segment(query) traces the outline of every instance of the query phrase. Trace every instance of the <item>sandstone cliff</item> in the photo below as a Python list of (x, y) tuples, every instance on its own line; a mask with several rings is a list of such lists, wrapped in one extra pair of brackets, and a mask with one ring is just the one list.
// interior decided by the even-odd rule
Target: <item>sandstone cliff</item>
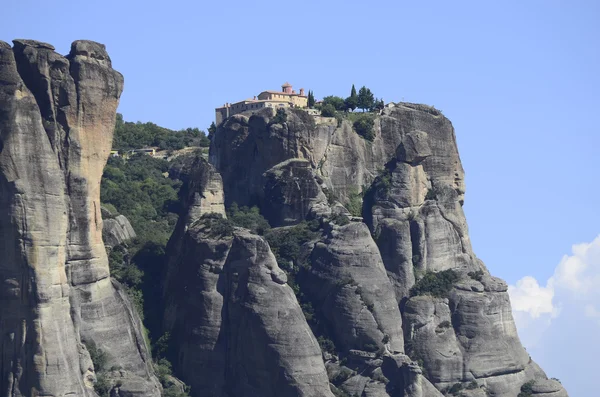
[(61, 56), (48, 44), (27, 40), (15, 40), (13, 48), (0, 41), (0, 242), (0, 275), (3, 285), (0, 300), (2, 373), (0, 387), (3, 396), (93, 396), (97, 370), (89, 357), (88, 346), (106, 353), (105, 376), (119, 395), (144, 396), (160, 396), (160, 387), (154, 376), (140, 321), (122, 288), (110, 278), (106, 253), (102, 239), (102, 222), (99, 196), (101, 175), (111, 148), (116, 109), (123, 86), (123, 77), (111, 67), (111, 61), (103, 45), (87, 41), (75, 41), (68, 56)]
[[(452, 391), (471, 396), (516, 396), (527, 382), (534, 381), (533, 395), (567, 396), (559, 382), (549, 379), (531, 359), (518, 339), (505, 283), (491, 275), (473, 252), (462, 207), (464, 200), (464, 175), (451, 122), (435, 109), (422, 105), (399, 103), (388, 105), (375, 120), (375, 138), (371, 143), (353, 131), (351, 123), (312, 117), (300, 110), (286, 110), (286, 122), (273, 122), (274, 112), (268, 108), (253, 115), (237, 114), (221, 123), (212, 143), (209, 159), (222, 176), (225, 204), (258, 205), (272, 226), (285, 228), (305, 220), (319, 220), (321, 236), (304, 245), (305, 257), (295, 277), (303, 296), (311, 301), (327, 335), (335, 344), (335, 351), (322, 354), (334, 392), (350, 395), (383, 396), (431, 396)], [(418, 281), (452, 269), (452, 284), (445, 295), (410, 292)], [(362, 192), (361, 217), (352, 217), (348, 209), (357, 192)], [(194, 261), (201, 264), (205, 255), (199, 253)], [(232, 245), (222, 249), (232, 255)]]

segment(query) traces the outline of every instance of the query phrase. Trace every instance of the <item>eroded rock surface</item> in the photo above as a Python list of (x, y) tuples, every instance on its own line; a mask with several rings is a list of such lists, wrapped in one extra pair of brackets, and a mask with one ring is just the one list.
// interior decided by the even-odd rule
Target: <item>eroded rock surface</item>
[[(321, 117), (314, 118), (299, 110), (286, 110), (286, 121), (274, 121), (275, 112), (267, 108), (254, 114), (239, 114), (225, 120), (219, 127), (211, 146), (210, 159), (222, 176), (226, 204), (258, 205), (274, 226), (292, 225), (304, 220), (318, 220), (321, 225), (321, 236), (303, 246), (304, 254), (296, 278), (304, 298), (310, 300), (320, 321), (321, 328), (313, 331), (333, 340), (336, 350), (324, 355), (330, 378), (335, 388), (352, 395), (386, 396), (402, 390), (403, 395), (431, 395), (454, 388), (462, 388), (466, 395), (516, 396), (525, 382), (536, 381), (535, 393), (566, 396), (566, 390), (548, 378), (525, 352), (517, 336), (505, 283), (491, 276), (473, 251), (462, 206), (464, 201), (464, 176), (452, 124), (437, 110), (429, 106), (406, 103), (391, 103), (375, 118), (374, 141), (367, 141), (357, 134), (348, 120), (339, 124)], [(458, 279), (446, 297), (413, 296), (410, 289), (426, 274), (452, 269)], [(391, 371), (380, 359), (397, 360), (405, 353), (409, 355)], [(362, 192), (361, 217), (349, 216), (356, 211), (356, 192)]]
[(137, 237), (136, 233), (128, 219), (123, 215), (118, 215), (112, 214), (108, 211), (102, 208), (103, 224), (102, 235), (105, 246), (109, 249), (125, 243)]
[(88, 41), (75, 41), (68, 56), (61, 56), (48, 44), (27, 40), (15, 40), (13, 48), (0, 41), (0, 278), (3, 284), (0, 300), (2, 373), (0, 384), (2, 395), (19, 396), (43, 395), (48, 396), (94, 396), (95, 370), (86, 347), (93, 344), (107, 354), (107, 367), (122, 367), (108, 375), (113, 385), (120, 384), (121, 395), (144, 396), (160, 396), (160, 387), (154, 376), (149, 355), (141, 331), (141, 323), (122, 289), (110, 279), (106, 253), (102, 239), (102, 220), (100, 210), (100, 179), (111, 148), (116, 110), (123, 85), (123, 77), (112, 68), (110, 59), (103, 45)]
[(175, 364), (181, 377), (191, 385), (195, 395), (208, 397), (229, 396), (332, 396), (319, 346), (306, 321), (292, 289), (286, 283), (288, 278), (279, 267), (266, 241), (244, 229), (228, 227), (222, 215), (211, 211), (209, 207), (196, 205), (198, 197), (207, 197), (209, 192), (214, 195), (218, 175), (210, 165), (200, 160), (193, 169), (193, 174), (185, 176), (182, 201), (187, 204), (187, 213), (182, 214), (168, 249), (170, 253), (165, 290), (165, 328), (175, 342)]

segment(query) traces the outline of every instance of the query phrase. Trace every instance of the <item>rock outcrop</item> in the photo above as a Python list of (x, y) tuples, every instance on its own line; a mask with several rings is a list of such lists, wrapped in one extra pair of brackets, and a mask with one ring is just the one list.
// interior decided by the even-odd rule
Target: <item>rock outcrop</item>
[(61, 56), (48, 44), (27, 40), (15, 40), (13, 48), (0, 41), (0, 242), (0, 278), (3, 286), (0, 296), (0, 322), (2, 369), (0, 385), (2, 395), (13, 396), (94, 396), (95, 369), (86, 346), (102, 350), (106, 357), (106, 376), (119, 395), (140, 396), (159, 396), (160, 391), (143, 336), (141, 323), (122, 288), (110, 278), (106, 253), (102, 239), (102, 220), (100, 210), (100, 179), (111, 148), (116, 110), (123, 85), (123, 77), (111, 67), (111, 61), (103, 45), (88, 41), (75, 41), (68, 56)]
[[(492, 277), (473, 252), (462, 207), (465, 193), (464, 176), (452, 125), (437, 109), (423, 105), (401, 103), (387, 105), (375, 119), (374, 140), (370, 142), (358, 135), (348, 121), (337, 123), (293, 109), (286, 110), (286, 121), (276, 118), (273, 110), (265, 109), (252, 114), (239, 114), (226, 119), (219, 127), (211, 145), (210, 160), (222, 176), (226, 204), (258, 205), (273, 227), (287, 227), (306, 220), (319, 220), (322, 235), (304, 246), (305, 254), (295, 277), (304, 298), (310, 300), (323, 327), (314, 331), (332, 339), (336, 351), (324, 354), (328, 374), (336, 392), (352, 395), (384, 396), (399, 395), (439, 395), (440, 391), (463, 389), (465, 395), (516, 396), (526, 382), (534, 381), (534, 392), (566, 397), (566, 392), (557, 382), (550, 380), (528, 355), (519, 341), (504, 281)], [(451, 269), (455, 277), (446, 296), (412, 292), (416, 283), (425, 276)], [(357, 192), (362, 192), (362, 217), (352, 217), (348, 209), (356, 207)]]
[(107, 249), (111, 249), (121, 244), (123, 244), (137, 237), (136, 233), (128, 219), (123, 215), (110, 213), (110, 211), (103, 207), (100, 210), (103, 218), (103, 224), (102, 235), (104, 243)]
[(287, 284), (286, 274), (280, 269), (266, 241), (260, 237), (240, 228), (233, 228), (223, 216), (222, 206), (209, 205), (214, 197), (222, 197), (221, 179), (209, 164), (199, 157), (189, 173), (179, 172), (185, 184), (182, 190), (182, 201), (185, 205), (186, 212), (182, 214), (168, 248), (170, 254), (165, 289), (165, 330), (175, 342), (175, 365), (181, 377), (190, 384), (196, 396), (217, 397), (224, 396), (332, 396), (319, 345), (307, 324), (293, 291)]

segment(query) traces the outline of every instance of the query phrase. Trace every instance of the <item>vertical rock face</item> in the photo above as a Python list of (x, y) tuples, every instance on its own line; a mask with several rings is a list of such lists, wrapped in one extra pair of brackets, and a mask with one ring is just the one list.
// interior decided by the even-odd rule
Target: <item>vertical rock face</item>
[(309, 397), (332, 396), (318, 343), (307, 324), (292, 290), (286, 283), (286, 275), (279, 267), (265, 240), (242, 229), (230, 227), (217, 208), (201, 202), (222, 195), (221, 178), (211, 166), (199, 158), (192, 167), (179, 173), (183, 181), (182, 198), (186, 211), (180, 218), (168, 248), (170, 254), (167, 278), (165, 284), (165, 328), (175, 342), (176, 364), (180, 374), (191, 386), (195, 396), (217, 397), (222, 396), (305, 396)]
[(0, 297), (2, 376), (0, 383), (3, 395), (27, 396), (32, 395), (93, 395), (94, 369), (85, 345), (94, 345), (107, 353), (107, 367), (122, 367), (108, 375), (122, 392), (131, 395), (160, 395), (159, 386), (153, 374), (138, 318), (121, 288), (110, 280), (106, 253), (102, 239), (102, 220), (100, 210), (100, 180), (111, 146), (116, 110), (123, 85), (123, 77), (112, 69), (110, 59), (103, 45), (87, 41), (75, 41), (67, 58), (57, 54), (51, 45), (28, 40), (14, 40), (14, 48), (0, 42), (0, 279), (3, 285)]
[[(525, 382), (535, 381), (534, 394), (566, 396), (566, 392), (557, 382), (548, 379), (542, 370), (531, 360), (518, 339), (504, 282), (491, 276), (473, 252), (462, 207), (464, 200), (464, 174), (459, 156), (452, 124), (436, 109), (423, 105), (402, 103), (388, 105), (375, 120), (375, 139), (370, 143), (353, 131), (351, 123), (344, 121), (338, 126), (321, 118), (312, 118), (300, 110), (287, 110), (286, 122), (274, 122), (274, 111), (266, 109), (251, 116), (237, 114), (221, 123), (212, 143), (210, 159), (222, 176), (226, 203), (236, 202), (240, 205), (259, 205), (272, 226), (287, 226), (315, 218), (321, 223), (321, 236), (304, 247), (308, 252), (296, 278), (304, 297), (311, 301), (329, 337), (335, 342), (335, 354), (324, 354), (329, 377), (334, 386), (350, 395), (387, 396), (433, 396), (452, 387), (463, 388), (466, 396), (516, 396)], [(429, 295), (414, 296), (411, 289), (424, 275), (452, 269), (457, 275), (446, 298)], [(354, 216), (348, 224), (349, 208), (356, 208), (356, 193), (362, 190), (362, 218)]]

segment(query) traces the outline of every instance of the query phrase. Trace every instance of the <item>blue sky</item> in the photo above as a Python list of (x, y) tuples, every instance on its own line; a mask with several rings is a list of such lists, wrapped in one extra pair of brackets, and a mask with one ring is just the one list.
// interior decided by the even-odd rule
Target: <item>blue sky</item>
[[(600, 2), (594, 1), (397, 1), (230, 1), (228, 7), (217, 1), (73, 1), (4, 0), (0, 39), (30, 38), (48, 42), (65, 54), (74, 39), (92, 39), (106, 44), (115, 68), (126, 76), (120, 111), (128, 121), (151, 121), (170, 128), (207, 127), (214, 117), (213, 109), (223, 103), (247, 98), (265, 89), (277, 89), (284, 81), (312, 90), (318, 98), (329, 94), (348, 96), (351, 84), (365, 85), (387, 101), (410, 101), (430, 104), (443, 111), (454, 124), (467, 181), (466, 212), (474, 248), (493, 273), (512, 284), (514, 298), (527, 302), (536, 292), (516, 283), (530, 275), (544, 289), (565, 255), (576, 256), (571, 245), (592, 242), (600, 233), (599, 201), (600, 137), (597, 117), (600, 106)], [(588, 372), (592, 380), (592, 354), (586, 344), (599, 342), (591, 339), (570, 349), (591, 365), (561, 365), (567, 354), (554, 344), (557, 337), (569, 338), (574, 314), (565, 309), (553, 315), (549, 326), (536, 329), (519, 323), (520, 333), (537, 342), (542, 366), (565, 383), (572, 396), (592, 396), (596, 394), (577, 380)], [(519, 315), (543, 317), (549, 313), (524, 303)], [(580, 327), (600, 326), (583, 312)], [(560, 294), (554, 289), (549, 306), (559, 305)]]

